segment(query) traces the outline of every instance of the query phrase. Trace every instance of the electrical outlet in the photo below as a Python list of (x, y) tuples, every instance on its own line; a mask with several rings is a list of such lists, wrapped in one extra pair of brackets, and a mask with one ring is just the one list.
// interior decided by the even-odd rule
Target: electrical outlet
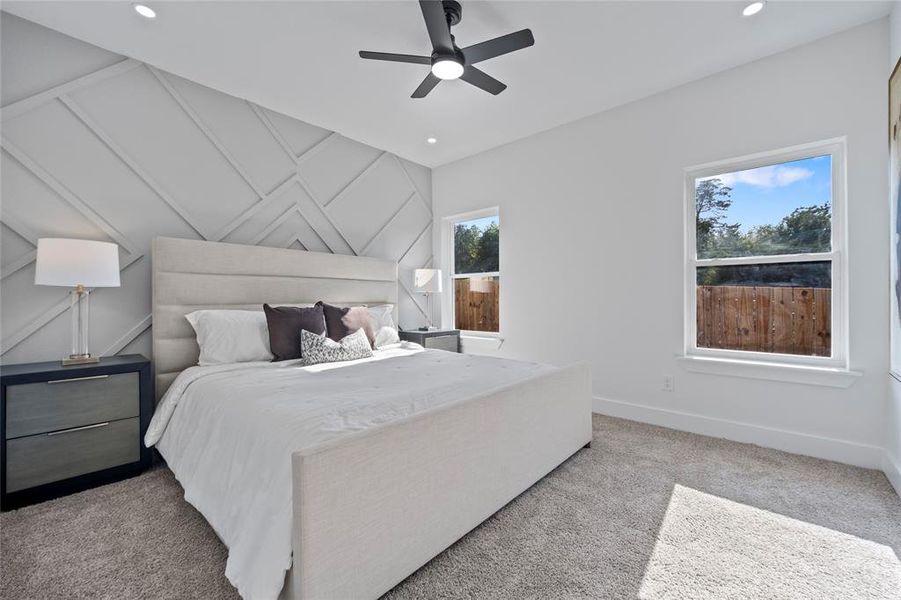
[(665, 392), (674, 392), (674, 376), (670, 375), (664, 375), (663, 378), (662, 390)]

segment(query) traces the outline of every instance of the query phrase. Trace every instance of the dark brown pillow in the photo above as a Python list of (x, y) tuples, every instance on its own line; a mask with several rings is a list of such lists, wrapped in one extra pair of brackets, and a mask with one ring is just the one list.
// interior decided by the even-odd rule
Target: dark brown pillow
[(293, 307), (287, 306), (273, 307), (264, 303), (263, 308), (266, 317), (269, 334), (270, 350), (274, 357), (272, 362), (301, 358), (301, 330), (307, 330), (321, 336), (326, 330), (323, 307), (318, 305), (311, 307)]
[(368, 308), (364, 306), (344, 307), (333, 306), (320, 301), (315, 305), (323, 308), (326, 326), (327, 336), (334, 341), (339, 342), (345, 337), (359, 329), (363, 328), (371, 347), (374, 347), (375, 337), (370, 321)]

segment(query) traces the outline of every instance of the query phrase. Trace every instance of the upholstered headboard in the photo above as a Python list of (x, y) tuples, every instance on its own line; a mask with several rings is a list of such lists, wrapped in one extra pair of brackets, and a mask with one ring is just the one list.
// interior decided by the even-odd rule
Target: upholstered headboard
[(177, 375), (184, 369), (197, 363), (199, 352), (193, 330), (183, 315), (202, 308), (223, 308), (261, 310), (263, 304), (312, 304), (319, 300), (340, 304), (359, 303), (364, 304), (387, 303), (397, 305), (397, 262), (372, 258), (223, 243), (159, 237), (152, 241), (152, 286), (153, 354), (157, 400), (161, 397)]

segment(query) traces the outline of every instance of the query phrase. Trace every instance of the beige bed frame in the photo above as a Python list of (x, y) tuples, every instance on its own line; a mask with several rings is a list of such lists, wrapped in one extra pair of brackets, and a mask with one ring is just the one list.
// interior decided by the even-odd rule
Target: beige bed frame
[[(293, 564), (280, 598), (295, 600), (377, 598), (440, 553), (592, 440), (590, 378), (586, 365), (575, 365), (505, 387), (485, 390), (477, 399), (444, 406), (392, 424), (341, 437), (293, 456)], [(196, 363), (199, 350), (184, 315), (200, 308), (258, 309), (264, 301), (275, 304), (307, 304), (322, 299), (337, 303), (397, 303), (397, 263), (377, 259), (158, 237), (153, 241), (153, 356), (156, 372), (157, 399), (180, 371)]]

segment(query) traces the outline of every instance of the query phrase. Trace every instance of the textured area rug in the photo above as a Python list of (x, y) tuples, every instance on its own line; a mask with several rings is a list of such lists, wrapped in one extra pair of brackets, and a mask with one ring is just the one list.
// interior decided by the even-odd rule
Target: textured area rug
[[(901, 599), (901, 503), (882, 473), (761, 448), (596, 415), (594, 442), (387, 594), (390, 600), (421, 598), (640, 598), (648, 600), (671, 598), (784, 598)], [(227, 552), (203, 518), (182, 499), (182, 490), (167, 469), (161, 468), (126, 481), (0, 515), (0, 597), (5, 599), (78, 598), (141, 599), (168, 598), (237, 598), (223, 574)]]

